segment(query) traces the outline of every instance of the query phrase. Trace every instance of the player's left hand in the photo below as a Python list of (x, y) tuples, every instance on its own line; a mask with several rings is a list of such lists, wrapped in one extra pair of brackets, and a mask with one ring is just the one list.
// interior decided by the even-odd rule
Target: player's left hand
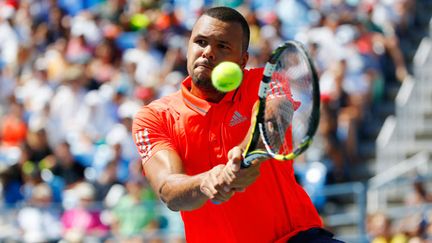
[(246, 169), (241, 169), (241, 162), (243, 159), (243, 150), (237, 146), (229, 151), (228, 156), (228, 161), (223, 171), (222, 175), (225, 183), (230, 189), (234, 191), (238, 191), (242, 192), (258, 178), (260, 174), (260, 165), (262, 161), (257, 160), (253, 161), (251, 166)]

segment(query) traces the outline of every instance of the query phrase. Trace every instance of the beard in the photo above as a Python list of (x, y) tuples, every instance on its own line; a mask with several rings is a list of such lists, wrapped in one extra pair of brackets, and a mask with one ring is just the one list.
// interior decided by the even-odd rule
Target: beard
[(197, 75), (193, 75), (192, 77), (192, 81), (195, 85), (196, 86), (202, 90), (207, 91), (214, 91), (215, 89), (212, 84), (211, 79), (210, 77), (200, 77)]
[(216, 92), (218, 92), (217, 91), (212, 84), (211, 77), (200, 74), (197, 75), (195, 74), (191, 76), (194, 85), (203, 91), (211, 93)]
[(208, 71), (201, 72), (195, 69), (196, 73), (195, 71), (191, 76), (192, 82), (195, 88), (199, 90), (199, 94), (200, 98), (202, 98), (210, 102), (217, 103), (224, 97), (224, 93), (221, 92), (216, 89), (213, 85)]

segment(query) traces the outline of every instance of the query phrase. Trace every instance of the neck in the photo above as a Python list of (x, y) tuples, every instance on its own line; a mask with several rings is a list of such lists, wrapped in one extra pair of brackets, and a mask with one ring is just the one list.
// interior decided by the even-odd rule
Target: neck
[(216, 90), (204, 90), (197, 87), (192, 83), (190, 92), (197, 97), (198, 97), (212, 103), (218, 103), (222, 100), (225, 95), (225, 93), (220, 92)]

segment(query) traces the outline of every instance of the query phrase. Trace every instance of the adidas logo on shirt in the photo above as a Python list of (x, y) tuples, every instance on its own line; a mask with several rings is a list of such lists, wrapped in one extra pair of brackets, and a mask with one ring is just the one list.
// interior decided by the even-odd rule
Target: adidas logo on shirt
[(247, 120), (248, 119), (237, 111), (235, 111), (230, 121), (229, 126), (231, 127), (239, 124)]

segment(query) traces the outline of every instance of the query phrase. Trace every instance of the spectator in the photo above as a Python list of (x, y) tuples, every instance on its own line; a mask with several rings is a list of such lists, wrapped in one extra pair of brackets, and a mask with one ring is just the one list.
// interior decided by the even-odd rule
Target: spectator
[(102, 43), (97, 44), (95, 48), (93, 57), (90, 61), (88, 65), (87, 70), (91, 82), (90, 89), (97, 89), (101, 85), (110, 81), (114, 75), (116, 71), (115, 65), (118, 63), (117, 50), (115, 44), (106, 39), (101, 42)]
[(17, 217), (18, 223), (20, 228), (23, 232), (23, 238), (24, 242), (56, 242), (60, 239), (61, 227), (60, 221), (61, 209), (58, 205), (53, 205), (51, 188), (46, 183), (40, 183), (35, 186), (33, 190), (28, 204), (19, 210)]
[(406, 199), (406, 205), (413, 206), (411, 205), (416, 205), (428, 203), (432, 203), (432, 194), (430, 193), (425, 185), (425, 182), (423, 181), (421, 176), (418, 176), (416, 180), (414, 182), (412, 186), (413, 192), (409, 194), (407, 194)]
[(11, 6), (6, 4), (0, 3), (0, 66), (6, 66), (4, 65), (15, 67), (17, 61), (18, 55), (18, 37), (12, 26), (12, 18), (16, 10)]
[(101, 202), (105, 199), (111, 188), (115, 185), (122, 185), (123, 183), (118, 180), (117, 171), (117, 165), (114, 161), (110, 161), (105, 167), (100, 175), (95, 182), (94, 185), (96, 192), (95, 196), (95, 200)]
[(84, 36), (82, 35), (78, 35), (76, 36), (72, 36), (69, 40), (66, 47), (66, 58), (68, 62), (75, 64), (84, 64), (88, 62), (91, 58), (91, 47), (87, 42)]
[(124, 59), (128, 62), (132, 62), (136, 64), (135, 78), (140, 85), (146, 87), (152, 87), (156, 86), (159, 82), (159, 64), (161, 60), (160, 55), (150, 44), (148, 38), (140, 38), (136, 48), (127, 50), (124, 54)]
[(79, 121), (83, 126), (79, 131), (80, 136), (87, 139), (89, 143), (93, 143), (104, 140), (106, 136), (113, 128), (117, 123), (117, 116), (113, 115), (112, 109), (116, 109), (112, 105), (109, 99), (104, 97), (102, 93), (102, 89), (97, 90), (92, 90), (85, 94), (83, 107), (81, 107)]
[[(138, 101), (134, 101), (129, 99), (121, 102), (118, 107), (116, 111), (116, 117), (118, 117), (118, 123), (112, 127), (112, 128), (108, 133), (105, 138), (107, 143), (112, 146), (116, 144), (121, 144), (122, 158), (129, 160), (136, 159), (138, 156), (136, 151), (132, 150), (129, 146), (133, 144), (133, 140), (130, 136), (132, 127), (132, 118), (141, 105)], [(146, 97), (150, 100), (152, 97)]]
[(397, 239), (401, 240), (401, 242), (406, 242), (408, 238), (404, 235), (394, 235), (391, 231), (391, 222), (387, 216), (381, 213), (377, 213), (369, 216), (367, 223), (367, 228), (369, 235), (371, 239), (371, 243), (390, 243)]
[(72, 154), (70, 150), (70, 144), (64, 142), (60, 144), (55, 148), (55, 160), (56, 160), (54, 165), (51, 169), (53, 174), (60, 177), (65, 183), (66, 187), (71, 187), (75, 184), (84, 181), (84, 173), (85, 167), (77, 161), (75, 159)]
[(9, 207), (13, 208), (17, 203), (21, 202), (25, 198), (21, 190), (21, 186), (23, 185), (23, 180), (20, 166), (16, 162), (16, 164), (9, 166), (3, 171), (0, 174), (0, 181), (3, 188), (2, 193), (3, 202)]
[(76, 115), (84, 109), (85, 103), (85, 99), (84, 98), (87, 92), (85, 88), (86, 80), (81, 66), (76, 65), (74, 66), (70, 66), (65, 72), (63, 84), (57, 88), (56, 93), (50, 101), (50, 119), (55, 122), (55, 141), (53, 141), (54, 145), (58, 144), (60, 141), (72, 138), (73, 137), (77, 138), (82, 130), (85, 124), (82, 123), (82, 117)]
[(126, 182), (127, 194), (122, 197), (112, 211), (114, 218), (112, 225), (114, 233), (122, 239), (141, 238), (143, 233), (150, 234), (159, 228), (158, 215), (155, 209), (155, 196), (148, 184), (141, 179), (133, 178)]
[(16, 79), (14, 75), (13, 70), (11, 67), (5, 66), (3, 68), (1, 62), (0, 65), (0, 115), (3, 116), (6, 111), (5, 110), (6, 104), (10, 102), (11, 96), (12, 98), (16, 87)]
[[(29, 113), (30, 120), (33, 115), (39, 115), (43, 110), (46, 105), (47, 105), (54, 94), (53, 86), (52, 82), (48, 79), (47, 64), (45, 58), (38, 58), (35, 63), (32, 70), (27, 77), (23, 78), (22, 82), (23, 84), (17, 87), (15, 95), (21, 100), (23, 101), (25, 108)], [(38, 129), (40, 128), (33, 127), (33, 129)]]
[(21, 146), (25, 140), (27, 132), (27, 125), (24, 119), (24, 106), (16, 101), (13, 101), (9, 107), (9, 111), (4, 115), (0, 121), (0, 149), (3, 148), (7, 149), (13, 147)]
[(53, 156), (53, 153), (51, 148), (48, 143), (48, 140), (46, 132), (44, 129), (43, 129), (33, 132), (28, 132), (27, 141), (26, 139), (25, 147), (29, 154), (29, 160), (34, 162), (38, 164), (49, 157)]
[(63, 228), (63, 232), (62, 234), (64, 239), (69, 242), (79, 242), (86, 239), (90, 240), (95, 237), (98, 238), (103, 238), (107, 236), (109, 228), (101, 220), (101, 211), (100, 206), (96, 205), (94, 200), (95, 194), (95, 189), (89, 182), (82, 182), (75, 185), (71, 190), (72, 195), (78, 198), (78, 202), (65, 210), (61, 217), (61, 220)]

